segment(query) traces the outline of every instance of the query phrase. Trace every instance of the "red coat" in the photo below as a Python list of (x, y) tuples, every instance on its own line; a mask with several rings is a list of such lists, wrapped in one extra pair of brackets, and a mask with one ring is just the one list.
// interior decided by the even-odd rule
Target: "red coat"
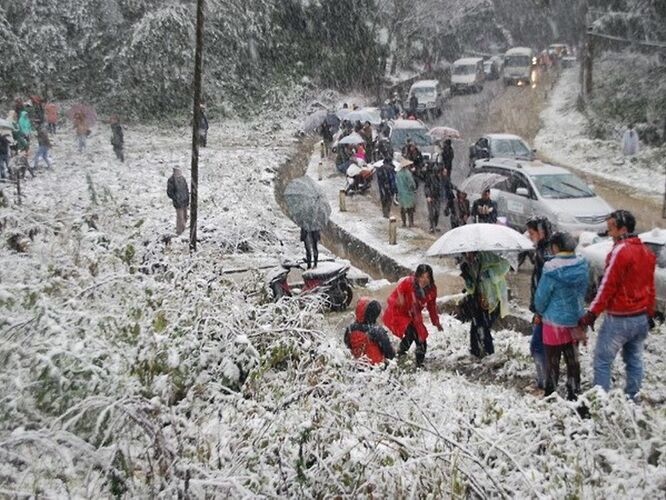
[(434, 284), (427, 288), (425, 296), (421, 298), (416, 296), (415, 287), (415, 277), (411, 275), (401, 279), (396, 288), (389, 297), (387, 307), (383, 317), (383, 324), (399, 338), (403, 337), (408, 326), (412, 323), (416, 329), (419, 340), (424, 342), (429, 335), (423, 321), (422, 308), (427, 307), (432, 324), (438, 327), (441, 326), (436, 306), (437, 290)]
[(607, 256), (604, 274), (595, 298), (590, 306), (590, 311), (599, 316), (604, 310), (610, 314), (623, 316), (638, 314), (645, 312), (653, 317), (655, 310), (655, 288), (654, 277), (656, 261), (656, 257), (641, 241), (638, 237), (633, 236), (616, 242), (611, 251)]

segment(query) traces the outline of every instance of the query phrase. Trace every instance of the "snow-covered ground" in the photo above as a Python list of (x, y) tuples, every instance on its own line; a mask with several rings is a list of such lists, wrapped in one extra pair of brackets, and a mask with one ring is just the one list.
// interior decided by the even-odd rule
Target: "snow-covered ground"
[[(546, 401), (526, 390), (532, 370), (526, 337), (511, 331), (497, 332), (497, 353), (481, 362), (467, 356), (467, 327), (445, 315), (443, 334), (432, 330), (425, 371), (391, 363), (387, 369), (364, 369), (353, 363), (341, 342), (342, 331), (332, 331), (314, 305), (289, 299), (273, 305), (263, 293), (261, 267), (272, 264), (280, 253), (300, 253), (297, 229), (283, 217), (273, 199), (272, 175), (294, 146), (289, 132), (257, 123), (213, 123), (208, 148), (203, 150), (200, 179), (200, 242), (198, 252), (190, 255), (185, 237), (171, 238), (176, 217), (164, 190), (173, 165), (181, 165), (189, 179), (189, 130), (131, 126), (127, 132), (127, 164), (113, 161), (106, 130), (92, 137), (89, 153), (79, 157), (70, 136), (57, 136), (56, 169), (25, 182), (23, 206), (0, 207), (0, 494), (4, 496), (165, 498), (378, 496), (590, 498), (660, 497), (666, 488), (665, 341), (663, 330), (651, 334), (646, 351), (646, 379), (642, 405), (629, 404), (619, 391), (607, 395), (591, 390), (583, 396), (592, 418), (582, 420), (573, 404), (557, 399)], [(11, 251), (8, 241), (14, 234), (31, 241), (25, 253)], [(589, 389), (591, 350), (582, 353), (584, 386)], [(622, 386), (622, 370), (617, 370), (616, 386)], [(249, 267), (246, 273), (224, 273)]]
[(643, 147), (635, 158), (623, 158), (620, 141), (608, 141), (588, 138), (586, 131), (586, 117), (576, 109), (576, 102), (579, 92), (578, 71), (575, 67), (563, 71), (559, 80), (553, 90), (549, 105), (541, 114), (542, 126), (534, 142), (541, 156), (560, 164), (568, 165), (577, 169), (609, 179), (629, 188), (653, 196), (663, 195), (665, 186), (666, 161), (663, 157), (663, 150)]

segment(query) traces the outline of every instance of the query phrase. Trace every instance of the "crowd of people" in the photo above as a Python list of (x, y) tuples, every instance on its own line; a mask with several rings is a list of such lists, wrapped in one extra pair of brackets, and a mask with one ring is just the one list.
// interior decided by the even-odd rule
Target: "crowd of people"
[[(62, 118), (59, 107), (55, 102), (46, 100), (35, 94), (26, 99), (17, 96), (14, 102), (14, 107), (8, 113), (6, 119), (7, 126), (0, 128), (0, 178), (5, 179), (25, 178), (27, 171), (33, 178), (40, 169), (42, 160), (48, 170), (53, 169), (53, 159), (50, 153), (55, 144), (54, 138), (61, 129)], [(80, 109), (72, 108), (72, 112), (69, 114), (79, 153), (84, 153), (93, 124), (84, 107)], [(120, 162), (124, 161), (124, 132), (118, 116), (110, 115), (111, 144), (116, 157)]]
[[(557, 391), (562, 356), (566, 366), (566, 391), (568, 399), (575, 400), (581, 389), (581, 375), (579, 345), (588, 341), (588, 328), (594, 328), (597, 318), (604, 312), (605, 317), (597, 337), (594, 351), (592, 384), (608, 391), (611, 387), (611, 367), (620, 350), (626, 369), (625, 392), (629, 398), (635, 399), (643, 381), (643, 346), (649, 330), (654, 327), (655, 299), (654, 277), (656, 257), (634, 232), (636, 223), (634, 216), (626, 210), (616, 210), (607, 217), (608, 234), (615, 243), (607, 258), (604, 275), (593, 299), (586, 310), (585, 305), (589, 282), (588, 263), (575, 253), (576, 241), (571, 234), (553, 231), (550, 223), (545, 217), (536, 217), (527, 222), (528, 233), (535, 246), (534, 268), (532, 273), (530, 309), (533, 314), (530, 350), (535, 366), (535, 384), (547, 396)], [(427, 346), (428, 330), (424, 322), (422, 311), (427, 308), (431, 324), (439, 330), (443, 331), (436, 305), (437, 290), (430, 265), (423, 264), (418, 266), (414, 274), (401, 279), (388, 299), (382, 319), (385, 329), (377, 324), (382, 308), (378, 301), (362, 298), (357, 305), (355, 322), (346, 329), (343, 339), (354, 357), (361, 358), (372, 364), (381, 364), (390, 359), (403, 357), (415, 343), (416, 367), (423, 367)], [(492, 329), (495, 321), (508, 313), (508, 295), (506, 276), (510, 269), (509, 262), (497, 253), (481, 251), (465, 253), (458, 258), (466, 294), (459, 306), (458, 318), (470, 323), (469, 339), (471, 355), (480, 358), (494, 353)], [(397, 349), (392, 345), (388, 331), (400, 339)]]

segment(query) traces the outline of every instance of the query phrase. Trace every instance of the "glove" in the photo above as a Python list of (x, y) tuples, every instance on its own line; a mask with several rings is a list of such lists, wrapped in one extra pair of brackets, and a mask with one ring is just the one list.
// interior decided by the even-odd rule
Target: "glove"
[(592, 312), (591, 311), (587, 311), (584, 316), (579, 319), (578, 325), (584, 328), (587, 327), (593, 328), (591, 329), (594, 330), (594, 324), (596, 320), (596, 315)]
[(648, 322), (649, 330), (653, 330), (654, 329), (656, 325), (655, 321), (653, 317), (648, 317)]
[(540, 315), (536, 314), (535, 314), (533, 318), (533, 323), (534, 325), (538, 325), (542, 323), (542, 319)]

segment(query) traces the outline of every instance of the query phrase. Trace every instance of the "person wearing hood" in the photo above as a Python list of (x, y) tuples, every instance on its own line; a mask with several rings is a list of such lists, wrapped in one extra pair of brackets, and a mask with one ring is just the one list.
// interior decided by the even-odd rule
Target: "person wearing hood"
[(604, 321), (597, 337), (594, 354), (594, 385), (600, 386), (606, 391), (610, 391), (612, 365), (617, 354), (621, 350), (626, 369), (626, 379), (625, 393), (633, 400), (640, 389), (644, 375), (643, 358), (644, 344), (650, 329), (654, 327), (654, 318), (656, 303), (654, 274), (655, 276), (656, 257), (634, 232), (636, 223), (635, 217), (627, 210), (616, 210), (607, 217), (608, 234), (613, 238), (614, 244), (606, 259), (604, 274), (594, 299), (590, 304), (589, 309), (579, 322), (582, 327), (593, 327), (596, 319), (602, 312), (606, 312)]
[(578, 349), (578, 341), (583, 339), (584, 332), (577, 324), (584, 313), (584, 303), (587, 290), (589, 269), (586, 261), (575, 255), (576, 240), (568, 233), (557, 232), (550, 237), (552, 257), (547, 257), (534, 297), (534, 306), (537, 314), (542, 318), (546, 368), (545, 387), (545, 397), (556, 391), (559, 377), (560, 357), (564, 357), (567, 369), (567, 398), (574, 401), (580, 391), (580, 367)]
[(623, 136), (622, 143), (622, 147), (624, 156), (633, 156), (637, 154), (639, 150), (639, 137), (635, 129), (633, 124), (629, 124), (628, 127)]
[(29, 141), (33, 130), (32, 124), (28, 115), (28, 113), (24, 108), (19, 115), (18, 124), (19, 130), (24, 137)]
[(465, 253), (461, 266), (461, 275), (465, 282), (465, 289), (467, 296), (471, 298), (472, 319), (470, 329), (470, 353), (477, 358), (494, 353), (494, 343), (492, 335), (492, 326), (498, 317), (504, 318), (508, 313), (508, 289), (506, 279), (510, 266), (507, 260), (493, 253), (481, 251)]
[(542, 318), (536, 311), (534, 300), (537, 288), (542, 275), (543, 268), (547, 258), (551, 255), (550, 250), (550, 239), (552, 231), (552, 227), (547, 218), (539, 216), (528, 219), (526, 224), (529, 237), (535, 246), (535, 250), (534, 265), (531, 277), (531, 289), (529, 310), (533, 313), (532, 326), (532, 334), (530, 344), (530, 352), (535, 362), (537, 387), (544, 390), (546, 379), (546, 366), (545, 351), (543, 341), (543, 329)]
[(189, 205), (189, 196), (190, 198), (187, 182), (183, 176), (180, 168), (174, 166), (172, 175), (167, 182), (167, 196), (172, 200), (174, 208), (176, 209), (176, 234), (179, 235), (183, 233), (185, 229), (187, 220), (187, 209)]
[(411, 171), (406, 167), (412, 164), (412, 163), (403, 159), (396, 168), (396, 185), (402, 223), (402, 227), (406, 227), (409, 221), (409, 227), (414, 227), (415, 195), (417, 187)]
[(381, 306), (379, 302), (366, 297), (361, 297), (357, 303), (355, 316), (356, 321), (349, 326), (345, 331), (344, 338), (345, 345), (349, 348), (352, 354), (356, 358), (363, 358), (373, 365), (381, 364), (386, 360), (395, 358), (395, 351), (392, 345), (385, 329), (376, 324), (381, 312)]
[(391, 294), (387, 302), (387, 309), (383, 316), (383, 323), (392, 333), (401, 339), (398, 356), (404, 356), (410, 348), (412, 343), (416, 343), (416, 366), (423, 366), (427, 345), (428, 331), (423, 321), (422, 308), (427, 308), (432, 323), (439, 331), (443, 330), (439, 317), (436, 304), (437, 290), (434, 280), (432, 268), (425, 264), (420, 264), (413, 275), (402, 278), (395, 289)]

